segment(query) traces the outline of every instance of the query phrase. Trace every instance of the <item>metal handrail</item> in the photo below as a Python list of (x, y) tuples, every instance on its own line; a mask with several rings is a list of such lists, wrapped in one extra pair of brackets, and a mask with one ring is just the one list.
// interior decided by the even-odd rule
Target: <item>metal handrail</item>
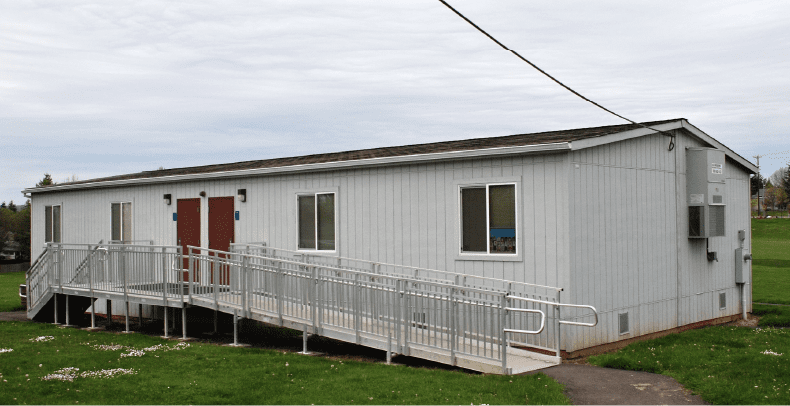
[(236, 246), (242, 246), (269, 249), (275, 250), (279, 252), (287, 252), (295, 255), (306, 256), (313, 256), (325, 259), (353, 261), (367, 264), (408, 269), (420, 270), (444, 275), (448, 277), (468, 277), (488, 281), (497, 282), (505, 284), (514, 284), (521, 285), (533, 288), (540, 288), (558, 291), (564, 290), (558, 287), (520, 282), (468, 274), (462, 274), (434, 269), (394, 264), (336, 256), (323, 255), (317, 252), (288, 250), (280, 248), (275, 248), (253, 243), (230, 243), (231, 247)]
[(544, 312), (540, 310), (536, 309), (511, 308), (510, 308), (505, 308), (505, 310), (510, 311), (524, 312), (535, 313), (541, 313), (541, 320), (540, 329), (532, 331), (530, 330), (524, 330), (508, 329), (506, 328), (502, 331), (512, 333), (535, 334), (541, 333), (545, 327), (545, 322), (546, 316)]
[(588, 305), (567, 304), (563, 303), (546, 301), (537, 299), (525, 298), (516, 296), (508, 295), (507, 298), (526, 301), (531, 302), (563, 307), (588, 308), (592, 310), (595, 317), (595, 323), (585, 323), (562, 320), (557, 321), (561, 324), (581, 326), (589, 327), (593, 327), (597, 325), (598, 321), (598, 313), (594, 306)]
[(26, 276), (30, 274), (30, 273), (36, 266), (39, 262), (47, 253), (47, 248), (45, 244), (44, 250), (41, 253), (31, 265), (27, 271), (26, 272)]

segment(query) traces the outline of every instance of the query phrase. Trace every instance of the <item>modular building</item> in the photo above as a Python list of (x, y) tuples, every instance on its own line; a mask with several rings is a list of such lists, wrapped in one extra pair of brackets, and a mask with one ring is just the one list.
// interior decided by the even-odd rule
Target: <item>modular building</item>
[[(101, 241), (149, 241), (159, 245), (189, 246), (228, 251), (232, 244), (257, 243), (298, 253), (393, 264), (417, 271), (425, 269), (557, 288), (562, 302), (593, 306), (599, 314), (596, 327), (564, 327), (557, 341), (562, 351), (572, 355), (597, 347), (659, 332), (697, 325), (732, 320), (751, 310), (750, 215), (750, 176), (758, 170), (753, 164), (682, 118), (634, 125), (629, 124), (383, 148), (152, 171), (26, 189), (32, 203), (32, 258), (38, 257), (47, 243), (97, 243)], [(563, 308), (561, 319), (589, 323), (593, 317), (586, 309)]]

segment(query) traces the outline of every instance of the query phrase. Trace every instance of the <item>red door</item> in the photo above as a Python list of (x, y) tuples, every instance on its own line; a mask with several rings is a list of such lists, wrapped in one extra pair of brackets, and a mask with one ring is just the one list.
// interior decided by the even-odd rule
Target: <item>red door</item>
[[(222, 251), (226, 252), (230, 250), (230, 245), (234, 240), (235, 231), (234, 212), (234, 197), (217, 197), (209, 198), (209, 249)], [(214, 272), (217, 271), (219, 279), (217, 282), (224, 285), (229, 284), (229, 267), (224, 266), (214, 266), (212, 269), (212, 281), (214, 281)], [(220, 254), (221, 257), (227, 257), (223, 254)]]
[[(188, 269), (189, 265), (187, 245), (200, 247), (200, 209), (201, 203), (198, 197), (193, 199), (177, 199), (177, 236), (179, 243), (183, 250), (183, 269)], [(197, 271), (197, 264), (196, 262), (193, 281), (199, 281), (199, 274)], [(188, 272), (184, 271), (183, 280), (188, 280)]]

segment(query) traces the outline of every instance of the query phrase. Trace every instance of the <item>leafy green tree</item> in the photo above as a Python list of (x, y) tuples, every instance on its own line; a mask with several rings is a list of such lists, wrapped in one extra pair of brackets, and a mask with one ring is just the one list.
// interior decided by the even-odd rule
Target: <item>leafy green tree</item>
[(13, 200), (11, 200), (8, 205), (8, 209), (13, 212), (17, 212), (18, 208), (17, 207), (14, 203)]
[(20, 249), (23, 258), (30, 259), (31, 247), (31, 209), (30, 200), (28, 199), (25, 205), (16, 214), (14, 240), (20, 245)]
[(13, 231), (14, 225), (14, 213), (6, 208), (0, 208), (0, 251), (4, 250), (8, 237), (8, 233)]

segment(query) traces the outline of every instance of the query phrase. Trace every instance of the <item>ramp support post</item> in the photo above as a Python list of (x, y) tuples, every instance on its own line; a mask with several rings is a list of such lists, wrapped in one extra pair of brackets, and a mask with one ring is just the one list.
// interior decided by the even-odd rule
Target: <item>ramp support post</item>
[(168, 333), (168, 318), (169, 308), (166, 306), (163, 307), (164, 313), (164, 338), (169, 338)]
[(187, 330), (186, 311), (186, 307), (182, 305), (182, 339), (186, 340), (187, 338)]

